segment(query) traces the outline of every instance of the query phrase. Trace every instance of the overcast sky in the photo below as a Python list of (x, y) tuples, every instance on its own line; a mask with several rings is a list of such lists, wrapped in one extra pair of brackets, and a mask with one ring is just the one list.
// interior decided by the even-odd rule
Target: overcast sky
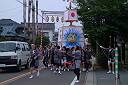
[[(23, 22), (23, 9), (22, 11), (23, 7), (23, 4), (22, 4), (17, 1), (23, 2), (23, 0), (17, 0), (19, 1), (15, 0), (0, 0), (0, 19), (11, 19), (19, 23)], [(47, 11), (64, 11), (66, 10), (66, 6), (68, 6), (68, 4), (65, 0), (65, 2), (62, 0), (38, 0), (39, 2), (39, 9), (40, 9)], [(57, 29), (62, 26), (62, 23), (58, 22), (57, 24), (56, 22), (56, 29)], [(41, 20), (42, 20), (40, 16), (39, 17), (39, 22), (41, 22)], [(41, 14), (41, 11), (39, 10), (39, 14)], [(29, 0), (25, 0), (27, 1)]]
[[(23, 20), (22, 14), (23, 16), (22, 12), (23, 13), (22, 11), (22, 7), (23, 7), (21, 3), (20, 3), (15, 0), (0, 0), (0, 19), (13, 19), (15, 21), (20, 22), (24, 21)], [(39, 0), (39, 9), (46, 10), (53, 10), (54, 11), (55, 10), (64, 11), (66, 6), (66, 2), (63, 2), (63, 0)], [(24, 0), (18, 0), (22, 2)], [(42, 17), (39, 17), (39, 20), (42, 20), (40, 18)], [(40, 11), (39, 12), (41, 15)]]

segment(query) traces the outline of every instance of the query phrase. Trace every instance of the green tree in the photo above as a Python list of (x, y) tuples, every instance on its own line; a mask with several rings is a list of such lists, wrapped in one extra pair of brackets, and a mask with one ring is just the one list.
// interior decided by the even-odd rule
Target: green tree
[(127, 27), (128, 19), (128, 1), (126, 0), (77, 0), (78, 10), (79, 20), (81, 20), (83, 25), (83, 28), (84, 32), (88, 34), (89, 40), (91, 43), (94, 49), (96, 49), (96, 41), (102, 45), (106, 47), (110, 46), (109, 45), (110, 40), (109, 36), (112, 36), (112, 38), (116, 37), (117, 38), (121, 37), (121, 39), (125, 42), (123, 43), (128, 43), (128, 25)]
[(128, 29), (128, 25), (127, 27), (128, 19), (128, 5), (127, 0), (77, 0), (78, 4), (78, 9), (79, 7), (78, 11), (79, 19), (81, 20), (84, 27), (84, 32), (85, 30), (91, 40), (97, 39), (96, 40), (100, 41), (100, 40), (104, 42), (104, 40), (108, 40), (107, 41), (109, 40), (107, 39), (110, 35), (113, 36), (117, 35), (117, 33), (119, 33), (121, 37), (122, 37), (125, 42), (128, 42), (128, 38), (127, 40), (128, 34), (127, 35)]
[[(49, 37), (43, 36), (42, 39), (42, 45), (44, 46), (49, 44), (50, 42)], [(39, 36), (37, 36), (35, 42), (36, 45), (40, 45), (41, 43), (41, 37)]]

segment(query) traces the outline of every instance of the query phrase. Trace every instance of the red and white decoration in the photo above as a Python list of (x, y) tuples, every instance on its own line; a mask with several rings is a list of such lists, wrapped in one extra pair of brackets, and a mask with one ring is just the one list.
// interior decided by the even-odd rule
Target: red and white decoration
[(77, 10), (73, 9), (69, 10), (67, 10), (64, 14), (64, 21), (69, 22), (79, 21), (78, 20)]

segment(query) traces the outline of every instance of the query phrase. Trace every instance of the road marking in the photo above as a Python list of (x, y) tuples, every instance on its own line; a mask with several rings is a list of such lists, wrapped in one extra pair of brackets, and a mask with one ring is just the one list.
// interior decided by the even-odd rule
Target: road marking
[(0, 85), (6, 84), (19, 79), (26, 76), (30, 74), (30, 72), (23, 74), (16, 77), (14, 77), (10, 79), (4, 81), (0, 83)]
[(70, 85), (75, 85), (75, 81), (77, 80), (77, 76), (75, 76), (75, 77), (71, 83)]
[[(29, 73), (31, 72), (28, 72), (20, 75), (7, 80), (0, 82), (0, 85), (4, 85), (12, 82), (24, 77), (31, 74)], [(44, 68), (42, 67), (40, 68), (38, 69), (41, 70)], [(35, 73), (36, 71), (37, 70), (32, 71)]]
[(84, 81), (83, 85), (86, 85), (87, 77), (87, 72), (85, 75), (85, 83)]

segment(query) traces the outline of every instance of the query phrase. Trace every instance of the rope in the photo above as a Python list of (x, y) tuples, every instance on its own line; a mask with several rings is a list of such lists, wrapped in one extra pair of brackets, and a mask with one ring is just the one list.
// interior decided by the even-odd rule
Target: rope
[[(108, 57), (109, 56), (105, 53), (103, 49), (101, 50), (106, 57), (107, 59)], [(95, 39), (96, 44), (101, 48), (100, 46), (101, 46)]]

